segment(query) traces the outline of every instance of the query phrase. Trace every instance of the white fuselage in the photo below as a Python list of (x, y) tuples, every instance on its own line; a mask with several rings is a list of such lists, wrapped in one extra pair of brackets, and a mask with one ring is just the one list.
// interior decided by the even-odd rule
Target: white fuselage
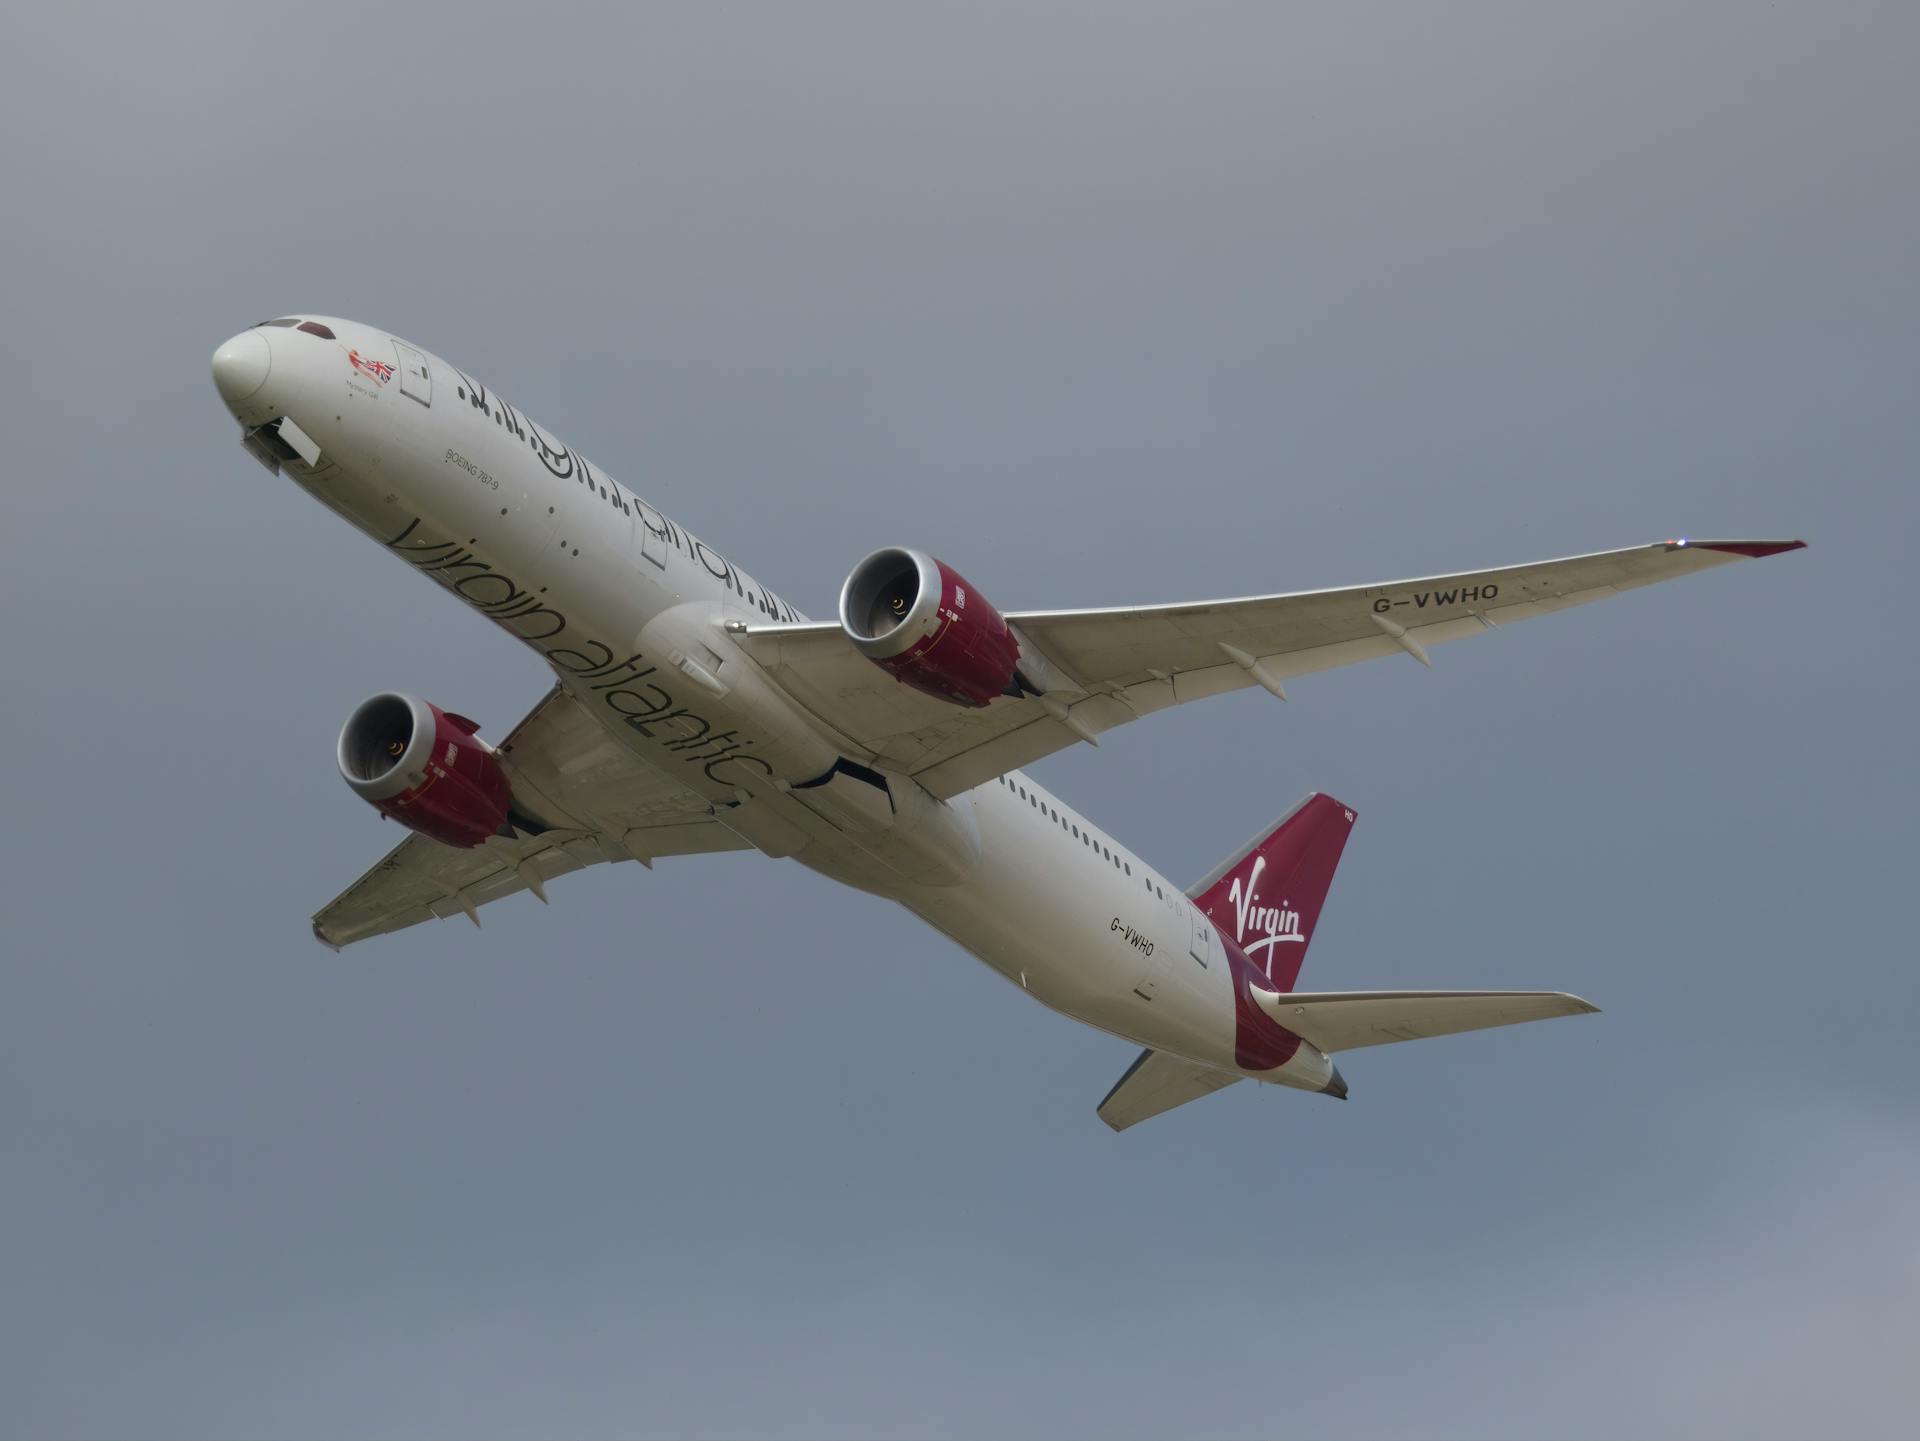
[[(789, 857), (838, 881), (899, 902), (1047, 1006), (1139, 1044), (1231, 1071), (1235, 1066), (1233, 983), (1213, 926), (1177, 886), (1019, 772), (942, 802), (895, 774), (893, 806), (869, 784), (838, 778), (802, 797), (793, 791), (860, 753), (773, 685), (729, 637), (743, 625), (802, 618), (769, 589), (451, 365), (399, 341), (400, 372), (380, 374), (395, 342), (383, 332), (325, 317), (332, 341), (286, 328), (261, 331), (272, 361), (258, 390), (228, 404), (245, 427), (289, 416), (320, 458), (283, 469), (316, 499), (535, 650), (584, 708), (636, 755), (712, 803), (717, 819), (768, 854)], [(1292, 1062), (1259, 1078), (1318, 1089), (1326, 1080), (1325, 1058), (1305, 1046)]]

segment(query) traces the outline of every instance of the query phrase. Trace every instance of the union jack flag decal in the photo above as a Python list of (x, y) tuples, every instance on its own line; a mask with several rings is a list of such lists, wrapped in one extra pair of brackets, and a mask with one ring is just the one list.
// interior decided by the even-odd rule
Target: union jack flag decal
[(395, 367), (391, 364), (361, 356), (356, 349), (349, 349), (347, 358), (355, 370), (370, 377), (383, 386), (393, 377)]

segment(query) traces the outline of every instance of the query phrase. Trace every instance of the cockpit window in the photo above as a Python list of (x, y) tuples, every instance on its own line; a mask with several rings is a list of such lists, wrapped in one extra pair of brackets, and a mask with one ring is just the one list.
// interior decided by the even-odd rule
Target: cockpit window
[(286, 317), (259, 323), (256, 328), (267, 327), (292, 327), (301, 323), (298, 317)]
[(297, 325), (298, 330), (329, 340), (336, 339), (335, 333), (328, 327), (315, 321), (307, 321)]

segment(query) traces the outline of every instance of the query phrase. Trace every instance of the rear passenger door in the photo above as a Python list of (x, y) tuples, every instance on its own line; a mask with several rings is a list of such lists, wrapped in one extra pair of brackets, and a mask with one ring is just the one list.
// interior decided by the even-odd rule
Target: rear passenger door
[(1186, 908), (1189, 918), (1189, 942), (1188, 947), (1190, 958), (1204, 968), (1210, 968), (1218, 952), (1215, 929), (1212, 923), (1196, 905), (1188, 904)]

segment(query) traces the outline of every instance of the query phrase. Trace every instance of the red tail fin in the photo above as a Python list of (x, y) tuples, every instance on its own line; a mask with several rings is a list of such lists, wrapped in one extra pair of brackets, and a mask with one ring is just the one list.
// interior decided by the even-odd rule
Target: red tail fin
[(1312, 794), (1279, 822), (1269, 834), (1256, 838), (1191, 891), (1197, 905), (1224, 935), (1234, 938), (1252, 963), (1276, 991), (1292, 991), (1355, 817), (1353, 810), (1325, 794)]

